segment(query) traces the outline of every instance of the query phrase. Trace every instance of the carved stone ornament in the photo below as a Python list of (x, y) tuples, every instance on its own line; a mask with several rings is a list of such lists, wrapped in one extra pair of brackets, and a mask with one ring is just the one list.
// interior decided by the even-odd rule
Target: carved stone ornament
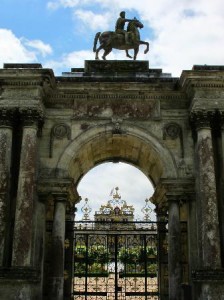
[(14, 118), (15, 114), (15, 110), (11, 109), (10, 110), (4, 109), (0, 109), (0, 126), (12, 126), (12, 125)]
[(181, 129), (180, 125), (176, 123), (169, 123), (164, 127), (163, 138), (163, 139), (167, 139), (165, 138), (168, 137), (173, 140), (178, 138), (179, 136), (180, 138)]
[(216, 112), (201, 110), (200, 111), (196, 111), (192, 112), (191, 111), (190, 120), (192, 124), (195, 128), (196, 129), (207, 128), (211, 128), (211, 123), (214, 117), (215, 113)]
[(69, 140), (71, 137), (71, 131), (70, 129), (66, 124), (63, 123), (55, 125), (52, 129), (52, 134), (55, 138), (60, 139), (64, 139), (62, 138), (67, 137)]
[(183, 138), (182, 129), (180, 125), (176, 123), (172, 122), (167, 124), (166, 124), (163, 130), (163, 139), (166, 140), (168, 138), (172, 140), (179, 138), (180, 142), (181, 152), (181, 158), (185, 157), (184, 156)]
[(113, 128), (112, 133), (115, 134), (122, 134), (121, 125), (121, 124), (123, 120), (119, 118), (120, 119), (116, 118), (112, 118)]
[(63, 123), (59, 123), (52, 127), (51, 131), (50, 142), (49, 157), (52, 158), (53, 156), (53, 143), (54, 139), (62, 139), (67, 137), (68, 140), (72, 139), (71, 138), (71, 129), (67, 124)]
[(38, 109), (22, 108), (23, 109), (19, 109), (19, 114), (20, 118), (25, 126), (33, 125), (37, 124), (38, 125), (42, 125), (43, 123), (44, 117), (44, 113), (42, 109)]

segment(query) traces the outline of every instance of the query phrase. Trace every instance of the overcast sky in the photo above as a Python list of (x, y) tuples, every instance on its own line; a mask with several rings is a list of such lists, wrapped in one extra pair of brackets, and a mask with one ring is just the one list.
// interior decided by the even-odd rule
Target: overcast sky
[[(7, 0), (1, 0), (0, 19), (0, 64), (12, 62), (42, 63), (43, 66), (53, 68), (55, 74), (59, 75), (64, 71), (70, 71), (70, 67), (83, 67), (85, 59), (95, 59), (92, 50), (95, 33), (99, 31), (113, 30), (117, 18), (121, 10), (125, 10), (128, 18), (136, 17), (143, 22), (144, 27), (141, 31), (141, 39), (150, 42), (149, 54), (143, 55), (144, 46), (141, 47), (138, 59), (149, 60), (151, 68), (162, 68), (164, 72), (170, 73), (174, 76), (180, 76), (182, 69), (191, 69), (194, 64), (223, 64), (224, 58), (224, 36), (223, 32), (224, 24), (224, 0), (142, 0), (138, 1), (134, 0)], [(126, 59), (124, 51), (108, 54), (108, 59)]]
[[(224, 0), (218, 0), (103, 0), (1, 0), (0, 7), (0, 68), (5, 63), (40, 63), (45, 67), (52, 68), (56, 76), (75, 67), (84, 67), (84, 61), (94, 59), (94, 53), (92, 52), (94, 36), (99, 31), (113, 30), (120, 11), (125, 10), (127, 18), (137, 17), (145, 26), (141, 31), (141, 39), (150, 43), (150, 50), (147, 54), (143, 54), (144, 46), (140, 47), (138, 59), (149, 60), (150, 68), (162, 68), (164, 73), (170, 73), (174, 76), (180, 76), (182, 70), (190, 70), (194, 64), (220, 65), (224, 64)], [(91, 170), (80, 183), (78, 190), (83, 199), (88, 197), (94, 212), (100, 205), (108, 201), (111, 189), (118, 186), (123, 199), (136, 206), (136, 218), (141, 215), (141, 211), (145, 198), (151, 196), (153, 190), (148, 179), (138, 170), (128, 165), (120, 164), (106, 164)], [(126, 59), (124, 51), (115, 51), (108, 55), (108, 59)]]

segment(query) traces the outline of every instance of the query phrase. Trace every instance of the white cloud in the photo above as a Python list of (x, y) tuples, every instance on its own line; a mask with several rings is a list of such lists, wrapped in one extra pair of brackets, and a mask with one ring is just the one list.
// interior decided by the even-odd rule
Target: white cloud
[(86, 51), (84, 50), (82, 51), (76, 51), (66, 54), (62, 55), (62, 57), (57, 59), (58, 60), (50, 60), (45, 62), (45, 64), (43, 64), (44, 67), (53, 69), (56, 75), (61, 75), (61, 72), (70, 71), (71, 68), (80, 67), (84, 67), (84, 61), (87, 60), (93, 60), (94, 58), (94, 53), (90, 51)]
[(56, 0), (54, 1), (49, 1), (47, 4), (47, 8), (53, 10), (57, 9), (61, 7), (68, 8), (73, 8), (81, 4), (91, 3), (87, 0)]
[(53, 52), (51, 46), (48, 44), (43, 43), (41, 40), (25, 40), (24, 38), (24, 45), (30, 47), (34, 49), (44, 57), (47, 55), (52, 53)]
[(93, 11), (78, 9), (80, 10), (75, 10), (73, 16), (74, 19), (77, 20), (77, 18), (90, 30), (105, 30), (109, 28), (110, 13), (100, 14), (96, 14), (92, 12)]
[(20, 39), (15, 36), (11, 30), (4, 29), (0, 29), (0, 62), (2, 63), (9, 62), (7, 63), (16, 62), (23, 62), (27, 63), (36, 61), (36, 56), (34, 52), (32, 51), (27, 50), (26, 48), (22, 43)]
[[(38, 55), (44, 56), (51, 53), (52, 51), (51, 47), (39, 40), (28, 40), (24, 38), (20, 38), (16, 37), (12, 31), (7, 29), (0, 29), (0, 64), (7, 63), (27, 63), (34, 62), (38, 61)], [(33, 47), (33, 50), (29, 49)]]

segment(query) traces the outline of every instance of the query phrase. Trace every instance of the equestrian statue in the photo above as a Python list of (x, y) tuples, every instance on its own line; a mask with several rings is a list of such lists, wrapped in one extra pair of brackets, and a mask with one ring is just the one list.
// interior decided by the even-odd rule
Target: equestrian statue
[[(98, 60), (99, 58), (99, 51), (104, 49), (104, 53), (102, 57), (103, 60), (106, 60), (106, 56), (111, 52), (113, 48), (126, 51), (126, 57), (132, 58), (127, 51), (130, 49), (134, 49), (134, 55), (133, 59), (136, 60), (137, 55), (139, 51), (139, 45), (146, 45), (146, 50), (145, 48), (144, 55), (149, 51), (149, 43), (144, 41), (140, 41), (140, 34), (138, 28), (142, 29), (144, 27), (142, 23), (138, 20), (136, 18), (132, 19), (125, 19), (125, 11), (121, 11), (119, 19), (118, 17), (115, 28), (115, 32), (111, 31), (107, 31), (102, 33), (100, 32), (96, 33), (94, 41), (93, 52), (96, 52), (95, 59)], [(128, 22), (127, 31), (124, 28), (126, 22)], [(100, 45), (97, 49), (97, 43), (99, 41)]]

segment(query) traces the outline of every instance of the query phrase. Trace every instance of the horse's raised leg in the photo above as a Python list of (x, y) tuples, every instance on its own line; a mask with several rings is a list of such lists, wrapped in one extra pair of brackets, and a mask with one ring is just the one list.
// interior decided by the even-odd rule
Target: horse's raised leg
[(146, 50), (145, 48), (144, 54), (146, 54), (149, 50), (149, 43), (144, 41), (140, 41), (139, 44), (142, 45), (140, 44), (146, 45)]
[(132, 58), (131, 54), (130, 56), (128, 50), (124, 50), (126, 51), (126, 55), (128, 58)]
[(105, 51), (102, 57), (103, 60), (106, 60), (106, 56), (112, 51), (112, 48), (108, 48), (103, 50), (105, 50)]

